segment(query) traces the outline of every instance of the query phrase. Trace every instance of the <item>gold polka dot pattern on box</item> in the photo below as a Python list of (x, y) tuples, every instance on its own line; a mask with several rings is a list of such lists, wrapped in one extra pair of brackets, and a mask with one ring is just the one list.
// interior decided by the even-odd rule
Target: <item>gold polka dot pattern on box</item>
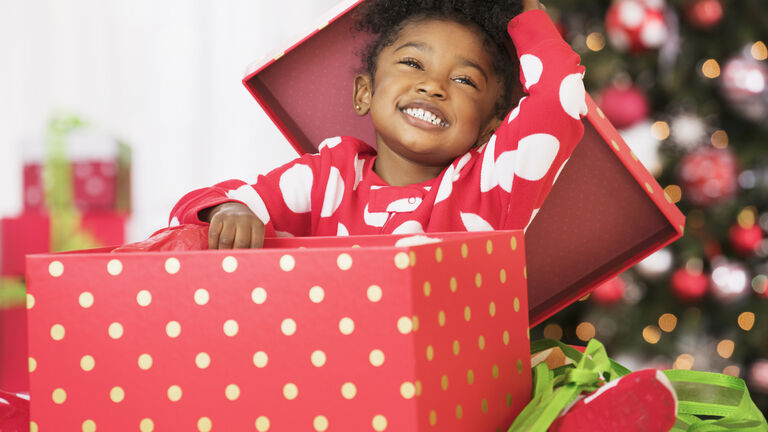
[(228, 400), (232, 401), (237, 400), (240, 396), (240, 389), (238, 385), (234, 384), (230, 384), (226, 386), (225, 391), (225, 396)]
[(175, 402), (179, 401), (182, 397), (182, 389), (180, 386), (176, 385), (171, 385), (167, 390), (167, 396), (170, 401)]
[(268, 417), (264, 416), (258, 416), (255, 422), (255, 427), (258, 432), (265, 432), (269, 431), (271, 424), (271, 423)]
[(96, 424), (93, 420), (89, 419), (86, 419), (82, 424), (82, 431), (85, 432), (95, 432), (96, 430)]
[(154, 430), (154, 423), (152, 419), (148, 418), (144, 418), (139, 422), (139, 426), (140, 432), (153, 432)]
[(317, 304), (322, 302), (324, 300), (325, 296), (325, 291), (322, 287), (318, 286), (313, 286), (309, 291), (309, 297), (312, 302)]
[(230, 319), (226, 321), (225, 322), (223, 326), (223, 331), (225, 335), (229, 337), (233, 337), (237, 335), (239, 331), (239, 325), (236, 320)]
[(141, 370), (148, 370), (152, 367), (153, 361), (152, 357), (150, 354), (144, 353), (139, 356), (137, 361), (138, 365)]
[(95, 360), (92, 356), (88, 355), (84, 355), (83, 357), (82, 355), (80, 362), (80, 366), (82, 370), (88, 372), (94, 369), (95, 365)]
[(346, 399), (352, 399), (356, 396), (357, 390), (355, 384), (350, 382), (346, 382), (348, 383), (344, 383), (341, 387), (341, 392), (342, 396)]
[(264, 304), (267, 300), (268, 295), (267, 291), (263, 288), (262, 287), (258, 287), (253, 289), (251, 293), (251, 298), (253, 302), (254, 303), (259, 305)]
[(198, 420), (197, 425), (197, 427), (199, 432), (208, 432), (212, 430), (212, 421), (210, 418), (206, 417), (202, 417)]
[(122, 387), (116, 386), (110, 390), (110, 399), (115, 403), (119, 403), (123, 401), (125, 397), (125, 393)]
[(374, 430), (378, 432), (385, 431), (387, 428), (388, 423), (386, 417), (383, 415), (378, 415), (374, 416), (374, 417), (371, 424)]
[(233, 256), (226, 256), (222, 261), (222, 269), (227, 273), (232, 273), (236, 271), (238, 267), (238, 263), (237, 259)]
[(200, 288), (195, 291), (194, 296), (194, 302), (198, 305), (203, 306), (207, 304), (209, 302), (210, 298), (210, 294), (206, 289)]
[(113, 259), (108, 262), (107, 267), (107, 271), (110, 275), (115, 276), (117, 276), (121, 274), (123, 270), (123, 265), (121, 261), (117, 259)]
[[(98, 397), (116, 409), (133, 407), (141, 393), (136, 387), (141, 380), (154, 380), (159, 411), (137, 412), (127, 426), (145, 432), (169, 427), (162, 407), (183, 410), (200, 397), (202, 382), (220, 405), (235, 408), (243, 404), (258, 407), (237, 420), (236, 430), (360, 430), (391, 431), (410, 427), (396, 414), (418, 403), (419, 421), (443, 430), (499, 415), (508, 403), (517, 406), (519, 399), (512, 378), (522, 375), (518, 352), (522, 333), (510, 317), (524, 317), (525, 299), (516, 287), (523, 281), (522, 266), (508, 257), (521, 254), (516, 238), (462, 233), (461, 242), (447, 238), (444, 243), (389, 249), (378, 261), (367, 255), (371, 248), (335, 250), (313, 261), (311, 245), (305, 250), (223, 251), (158, 256), (139, 265), (127, 253), (100, 259), (93, 283), (79, 283), (65, 300), (78, 314), (105, 317), (93, 324), (93, 336), (65, 317), (46, 321), (47, 343), (69, 346), (74, 339), (93, 341), (89, 346), (75, 350), (74, 365), (79, 376), (104, 382)], [(182, 422), (193, 430), (225, 430), (233, 427), (232, 419), (219, 417), (216, 410), (199, 410)], [(80, 403), (81, 394), (64, 381), (47, 388), (48, 404), (66, 409)], [(77, 277), (80, 267), (63, 256), (59, 270), (49, 259), (47, 280), (67, 281)], [(83, 413), (74, 428), (88, 430), (110, 430), (110, 420), (95, 413)], [(52, 365), (50, 359), (29, 358), (29, 369), (38, 376), (49, 376)], [(34, 313), (50, 308), (47, 298), (32, 290), (27, 301)], [(116, 351), (130, 347), (120, 366), (100, 349), (107, 344)], [(360, 420), (353, 427), (335, 407), (352, 405)], [(153, 273), (163, 282), (137, 282), (137, 274)], [(125, 375), (102, 380), (103, 373), (119, 366)], [(372, 394), (389, 402), (367, 407)], [(285, 416), (279, 405), (305, 415)], [(201, 268), (207, 266), (214, 277), (201, 277)], [(123, 308), (109, 314), (121, 295)], [(411, 361), (426, 365), (414, 374)], [(320, 387), (312, 377), (328, 378)], [(287, 363), (296, 370), (286, 375)], [(380, 377), (388, 377), (388, 383), (379, 383)]]
[(288, 400), (293, 400), (297, 398), (298, 396), (299, 391), (297, 386), (293, 383), (288, 383), (284, 385), (283, 390), (283, 396)]

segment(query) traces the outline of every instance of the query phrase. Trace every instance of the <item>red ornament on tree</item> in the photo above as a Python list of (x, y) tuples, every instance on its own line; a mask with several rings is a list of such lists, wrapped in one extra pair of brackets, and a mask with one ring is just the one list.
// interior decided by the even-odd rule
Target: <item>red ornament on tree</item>
[(690, 153), (683, 158), (678, 167), (679, 175), (683, 190), (683, 196), (694, 205), (707, 207), (730, 198), (737, 192), (738, 186), (737, 180), (738, 172), (738, 166), (736, 158), (730, 149), (719, 150), (712, 148), (703, 148)]
[(660, 47), (667, 38), (668, 30), (664, 20), (663, 11), (663, 1), (633, 0), (616, 0), (608, 10), (605, 21), (606, 31), (611, 42), (615, 48), (621, 51), (629, 51), (636, 53)]
[(738, 253), (744, 255), (750, 255), (756, 251), (764, 238), (762, 229), (758, 225), (744, 226), (737, 224), (730, 228), (729, 233), (729, 239), (734, 250)]
[(724, 10), (720, 0), (693, 0), (685, 7), (686, 15), (688, 20), (694, 27), (705, 30), (710, 29), (716, 26), (722, 21)]
[(626, 290), (626, 283), (621, 278), (616, 277), (600, 285), (591, 293), (591, 297), (596, 302), (600, 304), (607, 305), (614, 304), (622, 299)]
[(674, 295), (681, 301), (686, 302), (693, 302), (698, 301), (703, 297), (707, 290), (708, 284), (708, 278), (701, 271), (691, 270), (685, 268), (681, 268), (674, 272), (671, 278), (670, 283), (672, 287)]
[(625, 129), (647, 118), (649, 114), (649, 102), (645, 93), (636, 86), (632, 85), (624, 86), (616, 85), (612, 85), (603, 89), (598, 97), (598, 104), (608, 118), (614, 125), (618, 129)]

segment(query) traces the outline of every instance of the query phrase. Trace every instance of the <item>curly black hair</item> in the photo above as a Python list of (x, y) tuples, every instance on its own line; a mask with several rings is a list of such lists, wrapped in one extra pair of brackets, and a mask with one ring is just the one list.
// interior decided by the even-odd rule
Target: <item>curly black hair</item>
[(355, 30), (369, 33), (375, 36), (363, 50), (361, 55), (364, 68), (373, 77), (376, 71), (376, 61), (382, 49), (392, 44), (406, 24), (434, 18), (450, 20), (479, 30), (484, 39), (484, 45), (491, 57), (494, 69), (499, 77), (503, 89), (496, 104), (494, 112), (498, 118), (503, 118), (511, 108), (517, 75), (517, 63), (510, 55), (507, 49), (509, 38), (507, 34), (507, 25), (510, 19), (522, 12), (521, 0), (366, 0), (357, 9)]

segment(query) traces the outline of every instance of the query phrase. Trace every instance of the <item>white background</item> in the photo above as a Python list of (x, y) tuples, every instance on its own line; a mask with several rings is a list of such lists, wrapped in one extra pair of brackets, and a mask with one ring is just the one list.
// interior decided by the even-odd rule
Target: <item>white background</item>
[(133, 211), (128, 233), (129, 240), (140, 240), (167, 224), (169, 211), (178, 199), (187, 191), (233, 177), (247, 181), (295, 157), (295, 153), (240, 82), (247, 65), (302, 33), (336, 2), (331, 0), (0, 0), (0, 216), (16, 215), (22, 211), (22, 160), (33, 153), (30, 148), (41, 147), (49, 118), (56, 113), (71, 113), (130, 144), (133, 150)]

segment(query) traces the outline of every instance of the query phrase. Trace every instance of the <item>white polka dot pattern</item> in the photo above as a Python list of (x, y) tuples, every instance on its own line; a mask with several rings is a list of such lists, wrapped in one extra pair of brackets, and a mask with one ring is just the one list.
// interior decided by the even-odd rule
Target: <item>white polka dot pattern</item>
[(312, 170), (309, 166), (302, 164), (297, 164), (286, 170), (280, 177), (279, 187), (286, 205), (293, 213), (308, 213), (311, 209), (311, 192), (313, 181), (313, 175)]
[(565, 112), (571, 117), (578, 120), (582, 117), (587, 115), (586, 92), (584, 87), (582, 74), (579, 73), (566, 76), (561, 83), (559, 93), (560, 102)]
[(515, 166), (517, 150), (509, 150), (500, 154), (496, 160), (495, 165), (495, 169), (497, 174), (499, 186), (506, 192), (510, 193), (515, 175)]
[(383, 227), (386, 223), (389, 217), (389, 214), (385, 212), (369, 212), (369, 207), (367, 204), (364, 210), (364, 222), (368, 225), (378, 227)]
[(495, 151), (496, 135), (493, 135), (485, 147), (483, 151), (480, 182), (480, 192), (483, 193), (492, 190), (498, 183), (496, 176), (495, 157)]
[(521, 139), (518, 145), (518, 153), (516, 163), (516, 175), (527, 180), (534, 181), (539, 180), (547, 174), (558, 153), (559, 147), (559, 141), (554, 136), (547, 134), (534, 134)]
[(527, 98), (527, 96), (523, 96), (520, 100), (518, 104), (510, 113), (508, 117), (508, 123), (510, 123), (515, 119), (517, 118), (520, 113), (523, 101)]
[(537, 56), (530, 54), (524, 54), (520, 59), (521, 68), (525, 79), (525, 88), (528, 89), (532, 86), (538, 83), (543, 72), (543, 63)]
[(330, 217), (339, 207), (343, 199), (345, 190), (345, 184), (337, 167), (331, 167), (328, 180), (325, 191), (321, 212), (321, 217)]
[(434, 203), (436, 204), (446, 199), (451, 195), (453, 188), (453, 180), (452, 180), (455, 168), (451, 164), (446, 170), (441, 181), (437, 191), (436, 197)]
[(335, 147), (342, 142), (342, 141), (341, 137), (331, 137), (333, 138), (324, 139), (326, 140), (322, 141), (318, 147), (318, 150), (321, 151), (324, 149), (331, 149)]
[(492, 231), (493, 229), (490, 223), (489, 223), (479, 215), (472, 213), (467, 213), (461, 212), (460, 215), (462, 221), (467, 231)]
[(265, 224), (269, 223), (270, 217), (266, 205), (260, 196), (252, 186), (248, 185), (243, 185), (236, 189), (227, 192), (227, 197), (242, 202)]
[(336, 236), (340, 236), (338, 237), (345, 236), (349, 236), (349, 232), (345, 225), (341, 223), (338, 223)]
[(394, 230), (392, 234), (411, 234), (424, 233), (424, 229), (421, 223), (417, 221), (406, 221), (400, 225)]

